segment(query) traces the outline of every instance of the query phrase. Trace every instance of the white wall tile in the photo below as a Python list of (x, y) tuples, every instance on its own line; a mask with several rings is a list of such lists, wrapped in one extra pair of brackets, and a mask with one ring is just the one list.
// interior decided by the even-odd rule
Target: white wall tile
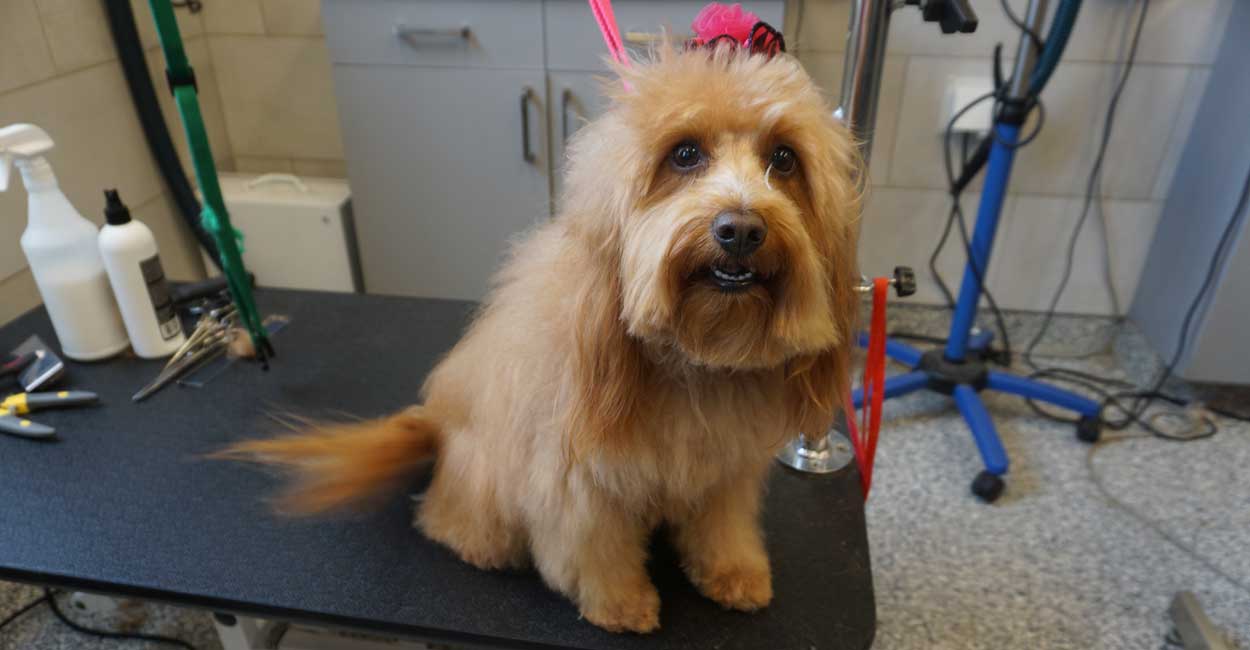
[(1198, 108), (1211, 76), (1210, 68), (1196, 67), (1189, 70), (1183, 95), (1180, 111), (1175, 120), (1170, 139), (1153, 186), (1152, 198), (1156, 200), (1165, 200), (1169, 191), (1185, 147), (1193, 127)]
[[(1083, 202), (1080, 197), (1050, 197), (1023, 195), (1018, 197), (1000, 225), (988, 281), (1001, 306), (1010, 309), (1045, 310), (1062, 277), (1068, 241), (1080, 215)], [(1103, 265), (1106, 258), (1100, 209), (1106, 208), (1112, 277), (1123, 313), (1131, 302), (1162, 206), (1158, 202), (1106, 200), (1092, 204), (1078, 240), (1074, 255), (1073, 272), (1057, 309), (1062, 312), (1112, 315), (1112, 298), (1105, 285)]]
[(205, 2), (203, 11), (204, 29), (208, 34), (265, 34), (265, 24), (259, 0), (211, 0), (211, 2)]
[(0, 56), (0, 92), (23, 86), (52, 76), (55, 72), (53, 60), (41, 26), (39, 15), (34, 0), (2, 0), (0, 4), (0, 46), (4, 54)]
[(798, 23), (798, 30), (791, 29), (785, 34), (788, 46), (800, 52), (815, 51), (841, 52), (846, 50), (846, 40), (850, 9), (850, 0), (793, 0), (787, 4), (786, 13), (787, 21), (794, 20)]
[(841, 52), (819, 51), (803, 51), (798, 54), (798, 58), (808, 73), (819, 88), (831, 107), (836, 107), (840, 96), (840, 87), (843, 74), (842, 66), (845, 57)]
[[(185, 42), (185, 51), (197, 77), (197, 94), (201, 111), (215, 163), (219, 167), (226, 167), (232, 158), (232, 154), (217, 77), (208, 50), (207, 38), (203, 37), (192, 37)], [(147, 52), (147, 64), (166, 123), (187, 174), (194, 184), (193, 167), (182, 121), (164, 78), (165, 64), (162, 52), (158, 49)]]
[[(1142, 63), (1212, 64), (1222, 38), (1233, 0), (1151, 0), (1141, 37), (1137, 60)], [(1122, 0), (1091, 0), (1083, 4), (1065, 54), (1065, 60), (1098, 61), (1120, 61), (1125, 57), (1141, 3)]]
[[(1004, 42), (1008, 48), (1014, 49), (1018, 38), (1016, 30), (1005, 17), (996, 2), (988, 3), (974, 3), (974, 9), (978, 12), (979, 26), (974, 34), (943, 34), (938, 24), (924, 22), (918, 7), (906, 6), (893, 12), (887, 45), (889, 53), (958, 56), (989, 56), (997, 42)], [(800, 51), (845, 51), (852, 0), (792, 0), (787, 6), (787, 18), (799, 22), (797, 39), (790, 39), (792, 45)]]
[(6, 324), (42, 302), (29, 269), (23, 269), (5, 278), (0, 278), (0, 325)]
[[(1067, 63), (1059, 67), (1043, 95), (1048, 115), (1042, 134), (1035, 143), (1021, 150), (1017, 172), (1013, 177), (1013, 189), (1024, 192), (1059, 194), (1083, 194), (1096, 155), (1107, 106), (1119, 73), (1119, 67), (1109, 64)], [(1138, 65), (1133, 69), (1120, 100), (1103, 168), (1102, 195), (1117, 198), (1144, 199), (1150, 198), (1180, 110), (1187, 79), (1188, 69), (1175, 66)]]
[(334, 159), (343, 158), (338, 119), (327, 49), (323, 40), (300, 37), (281, 37), (215, 36), (210, 43), (216, 73), (218, 77), (234, 156), (256, 156)]
[(310, 177), (333, 178), (347, 178), (346, 164), (344, 160), (295, 159), (291, 161), (293, 173), (301, 176)]
[[(918, 278), (918, 292), (908, 301), (920, 304), (946, 304), (944, 299), (928, 268), (928, 260), (940, 237), (948, 216), (950, 203), (945, 192), (935, 190), (880, 188), (872, 188), (864, 213), (859, 244), (860, 266), (862, 272), (870, 276), (889, 275), (895, 266), (912, 266)], [(952, 231), (937, 264), (940, 273), (953, 294), (957, 294), (966, 258), (957, 226)], [(979, 194), (969, 193), (962, 200), (969, 230), (972, 226)]]
[[(1151, 0), (1137, 59), (1146, 63), (1210, 64), (1219, 45), (1233, 0)], [(888, 48), (893, 54), (990, 57), (997, 42), (1004, 45), (1004, 54), (1014, 56), (1019, 40), (1019, 31), (1006, 17), (997, 1), (972, 3), (980, 24), (973, 34), (942, 34), (937, 24), (924, 22), (918, 8), (906, 5), (892, 14)], [(1064, 56), (1064, 61), (1113, 62), (1123, 58), (1140, 3), (1129, 0), (1089, 0), (1084, 2)], [(795, 47), (800, 50), (844, 51), (851, 0), (792, 0), (786, 10), (800, 22)], [(1024, 17), (1026, 4), (1023, 0), (1009, 0), (1017, 16)], [(1050, 2), (1046, 26), (1059, 3)]]
[[(148, 0), (130, 0), (135, 21), (142, 45), (146, 49), (154, 49), (160, 46)], [(184, 39), (203, 34), (204, 30), (202, 19), (203, 12), (197, 13), (191, 13), (186, 7), (175, 7), (174, 12), (180, 34)], [(203, 3), (206, 8), (217, 1)]]
[[(162, 192), (162, 183), (153, 164), (118, 63), (106, 63), (0, 95), (0, 124), (31, 122), (43, 127), (54, 139), (56, 146), (47, 156), (65, 194), (80, 212), (98, 223), (102, 221), (103, 189), (117, 187), (127, 202), (140, 204)], [(0, 220), (0, 277), (5, 277), (26, 264), (16, 241), (25, 226), (26, 192), (19, 180), (15, 179), (9, 191), (0, 194), (0, 215), (17, 216)]]
[(293, 173), (292, 161), (287, 158), (282, 158), (251, 156), (238, 156), (234, 159), (236, 172), (254, 174), (277, 173)]
[[(892, 13), (888, 46), (888, 52), (902, 54), (990, 57), (997, 43), (1003, 43), (1005, 56), (1014, 55), (1019, 38), (1019, 32), (1007, 19), (998, 2), (993, 0), (988, 2), (977, 2), (971, 3), (978, 16), (978, 28), (973, 34), (943, 34), (938, 23), (923, 21), (920, 10), (913, 6), (906, 6)], [(1012, 0), (1018, 14), (1023, 14), (1024, 3)]]
[(89, 0), (37, 0), (44, 29), (56, 67), (62, 72), (74, 70), (113, 59), (116, 55), (102, 3)]
[[(1042, 194), (1082, 195), (1101, 137), (1102, 121), (1118, 73), (1113, 64), (1066, 63), (1060, 67), (1043, 93), (1047, 117), (1040, 137), (1019, 152), (1011, 181), (1011, 191)], [(1148, 199), (1153, 195), (1156, 178), (1168, 148), (1187, 83), (1188, 69), (1176, 66), (1137, 65), (1124, 89), (1103, 168), (1103, 194), (1115, 198)], [(941, 149), (946, 87), (953, 75), (978, 74), (985, 69), (986, 61), (964, 58), (910, 57), (888, 183), (893, 186), (942, 188), (945, 184)]]
[(261, 0), (261, 8), (268, 33), (278, 35), (321, 35), (322, 31), (319, 0)]
[[(906, 58), (899, 56), (887, 56), (884, 68), (878, 103), (878, 111), (869, 168), (870, 181), (875, 184), (885, 184), (894, 146), (894, 139), (902, 98), (906, 68)], [(831, 108), (839, 104), (844, 57), (843, 53), (825, 52), (805, 52), (800, 54), (800, 59), (825, 96)]]
[[(903, 89), (894, 137), (894, 142), (888, 179), (888, 185), (895, 186), (941, 189), (947, 187), (942, 157), (943, 132), (946, 125), (946, 89), (954, 76), (989, 74), (988, 60), (942, 57), (909, 57), (906, 73), (906, 83)], [(979, 179), (973, 187), (979, 187)]]

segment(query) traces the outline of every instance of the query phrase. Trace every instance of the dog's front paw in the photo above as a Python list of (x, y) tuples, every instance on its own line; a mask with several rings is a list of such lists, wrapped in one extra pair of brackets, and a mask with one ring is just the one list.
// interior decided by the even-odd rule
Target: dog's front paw
[(695, 579), (696, 585), (705, 596), (727, 608), (748, 612), (760, 609), (768, 605), (772, 598), (771, 574), (768, 568), (742, 567), (729, 567), (725, 569), (710, 572)]
[(621, 591), (581, 604), (581, 613), (584, 618), (596, 626), (612, 632), (625, 632), (648, 633), (659, 629), (659, 619), (660, 599), (654, 587), (648, 584), (626, 591)]

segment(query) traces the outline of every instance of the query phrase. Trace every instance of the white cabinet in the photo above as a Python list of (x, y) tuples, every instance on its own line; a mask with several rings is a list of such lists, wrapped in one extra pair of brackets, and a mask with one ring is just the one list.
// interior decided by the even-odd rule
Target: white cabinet
[(600, 92), (604, 77), (603, 73), (553, 71), (548, 73), (553, 108), (549, 112), (548, 130), (551, 135), (553, 197), (556, 208), (563, 189), (564, 167), (567, 162), (567, 142), (581, 126), (598, 114), (606, 100)]
[[(371, 293), (480, 300), (515, 234), (550, 216), (559, 191), (567, 137), (600, 111), (604, 101), (599, 92), (606, 50), (585, 0), (323, 0), (323, 18), (332, 61), (365, 287)], [(644, 49), (665, 27), (682, 37), (705, 1), (620, 0), (613, 5), (627, 46)], [(771, 0), (747, 5), (772, 25), (781, 26), (783, 0)]]
[[(335, 82), (343, 118), (343, 130), (365, 286), (368, 292), (448, 298), (480, 298), (511, 236), (550, 214), (544, 111), (545, 80), (541, 71), (336, 65)], [(522, 123), (521, 96), (527, 95), (528, 126)], [(531, 156), (525, 156), (523, 134), (528, 131)]]

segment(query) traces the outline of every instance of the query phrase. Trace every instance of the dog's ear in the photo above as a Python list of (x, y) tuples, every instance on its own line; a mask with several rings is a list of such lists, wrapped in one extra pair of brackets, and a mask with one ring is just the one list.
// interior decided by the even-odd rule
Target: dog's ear
[(570, 396), (569, 451), (576, 457), (591, 451), (621, 451), (627, 447), (632, 432), (636, 431), (635, 423), (645, 384), (646, 365), (638, 343), (628, 335), (621, 313), (621, 289), (612, 254), (607, 254), (593, 260), (589, 256), (577, 289), (574, 327), (575, 337), (571, 378), (574, 385)]
[(849, 388), (849, 346), (839, 346), (834, 349), (795, 358), (787, 364), (785, 386), (785, 408), (790, 431), (799, 431), (809, 436), (823, 434), (830, 426), (843, 401), (843, 396)]
[(835, 328), (837, 342), (831, 349), (793, 359), (787, 367), (787, 400), (788, 414), (802, 431), (809, 434), (822, 433), (840, 408), (849, 385), (850, 358), (858, 324), (860, 300), (855, 288), (859, 278), (857, 255), (858, 228), (865, 171), (853, 139), (842, 125), (822, 114), (808, 122), (822, 126), (809, 132), (802, 142), (808, 166), (804, 174), (815, 227), (809, 233), (821, 256), (828, 279), (829, 315), (823, 326)]

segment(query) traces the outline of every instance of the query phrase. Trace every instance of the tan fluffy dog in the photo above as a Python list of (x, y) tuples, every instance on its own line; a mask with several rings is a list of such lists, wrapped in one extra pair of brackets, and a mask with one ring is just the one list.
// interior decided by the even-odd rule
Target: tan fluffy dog
[(225, 455), (291, 467), (299, 478), (285, 504), (302, 513), (333, 508), (392, 487), (427, 457), (436, 455), (433, 481), (416, 519), (424, 533), (482, 569), (532, 564), (548, 584), (574, 600), (586, 619), (610, 631), (657, 629), (660, 601), (644, 567), (650, 534), (666, 522), (689, 577), (706, 596), (729, 608), (755, 611), (774, 597), (758, 516), (763, 482), (775, 451), (797, 432), (822, 433), (830, 423), (846, 381), (856, 308), (855, 223), (858, 199), (854, 146), (796, 60), (785, 55), (770, 58), (723, 46), (713, 52), (662, 47), (651, 61), (620, 70), (629, 85), (612, 84), (613, 104), (602, 117), (581, 130), (573, 143), (562, 213), (521, 240), (469, 331), (424, 383), (423, 404), (379, 421), (322, 428), (295, 437), (238, 444)]

